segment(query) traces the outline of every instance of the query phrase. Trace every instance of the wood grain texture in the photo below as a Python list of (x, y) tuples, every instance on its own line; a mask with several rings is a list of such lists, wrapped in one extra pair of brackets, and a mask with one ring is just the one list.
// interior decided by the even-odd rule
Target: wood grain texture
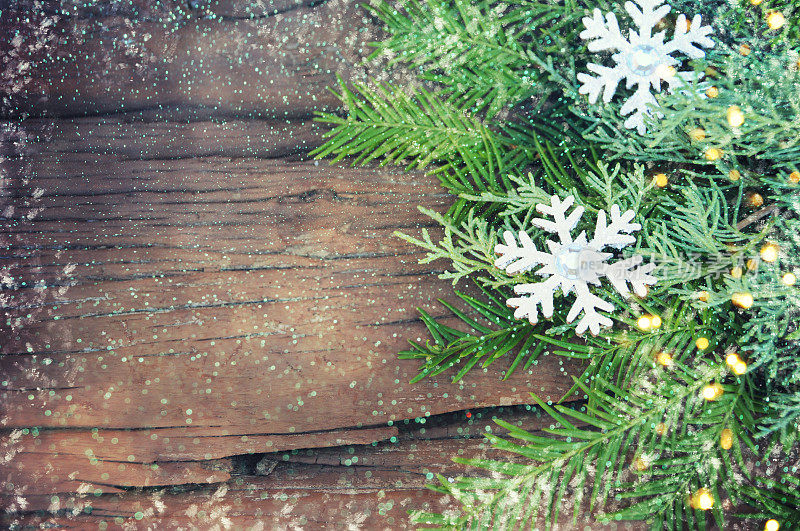
[(319, 144), (325, 128), (311, 121), (312, 111), (340, 107), (327, 89), (339, 73), (349, 80), (388, 76), (381, 67), (360, 65), (379, 29), (355, 1), (221, 0), (85, 3), (65, 12), (63, 1), (25, 2), (3, 6), (0, 24), (0, 114), (28, 119), (0, 122), (0, 503), (6, 508), (0, 520), (7, 527), (294, 528), (406, 528), (408, 508), (447, 508), (451, 502), (423, 488), (433, 473), (459, 474), (466, 471), (449, 460), (454, 455), (489, 455), (482, 435), (489, 426), (485, 418), (452, 412), (485, 407), (534, 430), (543, 423), (535, 409), (503, 411), (496, 406), (531, 403), (530, 392), (550, 400), (561, 397), (581, 367), (546, 354), (530, 369), (502, 382), (503, 361), (452, 384), (449, 373), (411, 385), (418, 364), (395, 357), (408, 341), (427, 337), (415, 310), (419, 306), (438, 318), (454, 320), (435, 299), (453, 299), (451, 285), (436, 276), (447, 264), (419, 265), (420, 251), (392, 235), (394, 231), (437, 230), (416, 206), (442, 211), (451, 201), (431, 176), (375, 168), (355, 169), (311, 161), (304, 155)]
[(154, 9), (103, 10), (83, 17), (56, 11), (51, 16), (36, 9), (31, 22), (31, 10), (12, 8), (3, 12), (4, 23), (0, 25), (0, 46), (10, 67), (2, 72), (11, 98), (5, 112), (17, 115), (67, 116), (171, 108), (188, 115), (228, 117), (235, 116), (285, 118), (306, 117), (316, 110), (339, 109), (339, 102), (326, 88), (335, 85), (337, 72), (346, 78), (387, 77), (381, 67), (368, 68), (361, 63), (371, 51), (366, 44), (378, 38), (379, 28), (356, 1), (332, 0), (310, 7), (305, 2), (277, 4), (278, 15), (250, 17), (242, 2), (237, 9), (225, 5), (187, 11), (182, 3)]
[[(125, 500), (131, 487), (219, 483), (233, 489), (237, 477), (229, 460), (290, 450), (376, 443), (398, 437), (397, 424), (466, 409), (531, 402), (530, 392), (555, 400), (567, 390), (579, 368), (552, 356), (502, 382), (502, 362), (451, 384), (449, 373), (411, 385), (418, 363), (395, 358), (406, 341), (426, 337), (415, 307), (450, 320), (435, 298), (452, 298), (450, 284), (437, 278), (439, 264), (419, 265), (420, 251), (392, 235), (396, 229), (414, 233), (424, 226), (437, 230), (415, 207), (445, 209), (449, 200), (433, 178), (416, 173), (338, 167), (290, 156), (319, 141), (319, 131), (309, 122), (242, 121), (177, 123), (134, 116), (29, 122), (5, 143), (3, 209), (6, 224), (0, 266), (5, 276), (0, 373), (4, 500), (16, 506), (49, 510), (52, 500), (119, 492)], [(415, 451), (383, 449), (372, 458), (401, 468)], [(416, 481), (395, 494), (408, 501), (434, 499)], [(349, 503), (366, 504), (370, 496), (358, 490)], [(317, 486), (342, 476), (319, 474)], [(256, 148), (265, 137), (284, 140)]]

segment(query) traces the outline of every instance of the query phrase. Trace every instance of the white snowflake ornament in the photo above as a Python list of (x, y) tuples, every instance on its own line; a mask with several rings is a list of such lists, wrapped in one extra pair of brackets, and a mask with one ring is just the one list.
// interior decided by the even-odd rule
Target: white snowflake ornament
[(631, 223), (635, 213), (631, 210), (621, 213), (617, 204), (611, 207), (609, 224), (604, 210), (598, 213), (593, 239), (588, 241), (584, 230), (573, 240), (571, 233), (583, 215), (584, 209), (578, 205), (568, 216), (567, 212), (574, 203), (574, 196), (569, 196), (562, 202), (558, 196), (552, 196), (550, 205), (537, 204), (537, 210), (552, 217), (554, 221), (535, 218), (532, 223), (550, 233), (558, 235), (558, 242), (546, 240), (549, 252), (539, 251), (529, 236), (523, 231), (519, 231), (519, 245), (512, 231), (505, 231), (503, 238), (506, 244), (497, 244), (494, 252), (500, 256), (494, 264), (510, 274), (518, 274), (543, 265), (535, 274), (546, 277), (542, 282), (519, 284), (514, 287), (515, 293), (523, 296), (507, 299), (508, 306), (516, 309), (514, 315), (517, 319), (527, 318), (533, 324), (538, 323), (538, 305), (545, 319), (552, 317), (554, 309), (554, 293), (559, 287), (564, 295), (575, 292), (576, 298), (567, 316), (567, 322), (573, 322), (582, 311), (583, 316), (576, 326), (576, 332), (582, 335), (588, 328), (593, 335), (598, 335), (601, 326), (611, 326), (612, 320), (597, 311), (612, 311), (615, 306), (590, 292), (589, 285), (600, 285), (604, 276), (625, 299), (630, 296), (629, 283), (637, 295), (646, 296), (646, 286), (656, 284), (656, 278), (649, 274), (654, 268), (654, 264), (640, 265), (644, 259), (638, 255), (611, 263), (607, 262), (612, 253), (602, 251), (607, 247), (619, 249), (635, 242), (635, 237), (630, 234), (642, 228), (638, 223)]
[[(660, 92), (662, 81), (667, 81), (670, 91), (695, 79), (694, 71), (677, 71), (675, 67), (681, 63), (671, 55), (678, 51), (693, 59), (703, 58), (705, 54), (701, 47), (713, 47), (715, 43), (708, 36), (712, 31), (712, 27), (701, 25), (701, 15), (695, 15), (690, 24), (682, 13), (677, 18), (672, 40), (664, 42), (665, 32), (653, 33), (654, 27), (672, 8), (662, 0), (638, 0), (625, 2), (625, 8), (638, 29), (638, 33), (630, 30), (628, 40), (623, 37), (614, 13), (608, 13), (604, 18), (599, 9), (594, 9), (593, 16), (582, 18), (586, 29), (579, 34), (582, 39), (589, 40), (588, 49), (593, 52), (607, 50), (616, 51), (611, 58), (616, 62), (612, 68), (593, 63), (588, 64), (586, 68), (595, 73), (596, 77), (584, 73), (578, 74), (577, 79), (582, 83), (578, 93), (588, 94), (590, 103), (595, 104), (602, 90), (603, 101), (610, 102), (621, 79), (627, 79), (626, 88), (636, 86), (636, 90), (620, 109), (623, 116), (630, 115), (623, 124), (630, 129), (636, 128), (641, 135), (645, 133), (645, 117), (657, 103), (650, 89)], [(663, 116), (656, 112), (657, 118)]]

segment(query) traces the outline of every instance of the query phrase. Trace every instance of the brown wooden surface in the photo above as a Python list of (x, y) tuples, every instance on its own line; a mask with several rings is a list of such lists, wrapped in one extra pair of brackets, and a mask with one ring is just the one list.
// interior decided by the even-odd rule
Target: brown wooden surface
[[(436, 277), (447, 264), (418, 265), (421, 252), (391, 235), (396, 230), (415, 232), (432, 224), (415, 207), (446, 209), (449, 200), (431, 176), (376, 168), (356, 169), (308, 160), (306, 152), (320, 143), (321, 126), (312, 122), (310, 111), (337, 105), (323, 87), (334, 83), (336, 73), (362, 78), (370, 69), (356, 65), (376, 27), (352, 2), (218, 2), (204, 3), (204, 17), (170, 2), (82, 10), (37, 30), (5, 12), (2, 29), (7, 37), (22, 28), (27, 40), (3, 39), (6, 64), (17, 65), (4, 75), (3, 111), (11, 117), (43, 116), (3, 122), (0, 173), (2, 320), (0, 324), (0, 502), (9, 507), (2, 517), (5, 525), (200, 527), (398, 528), (407, 525), (407, 509), (446, 506), (449, 501), (422, 488), (433, 474), (475, 473), (449, 462), (452, 456), (485, 453), (482, 431), (463, 411), (490, 408), (480, 415), (503, 413), (496, 406), (530, 403), (530, 392), (555, 400), (565, 392), (579, 368), (545, 354), (536, 366), (502, 382), (504, 361), (452, 384), (449, 373), (411, 385), (418, 363), (395, 358), (407, 341), (426, 337), (415, 308), (449, 319), (436, 297), (453, 298), (450, 284)], [(536, 411), (513, 410), (516, 421), (535, 430), (543, 427)], [(164, 29), (164, 12), (184, 18)]]

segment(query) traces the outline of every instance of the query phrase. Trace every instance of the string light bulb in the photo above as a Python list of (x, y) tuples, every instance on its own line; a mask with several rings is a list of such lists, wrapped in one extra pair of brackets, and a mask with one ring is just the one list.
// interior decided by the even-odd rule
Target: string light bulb
[(673, 362), (672, 356), (666, 352), (659, 352), (656, 357), (656, 361), (664, 367), (668, 367), (672, 366)]
[(794, 172), (791, 172), (788, 178), (789, 182), (793, 184), (797, 184), (800, 183), (800, 172), (796, 171), (792, 171)]
[(751, 47), (747, 44), (742, 44), (739, 49), (739, 53), (743, 56), (745, 56), (749, 55), (751, 51)]
[(710, 295), (708, 291), (702, 290), (697, 295), (698, 300), (702, 302), (706, 302), (710, 299)]
[(778, 257), (779, 248), (776, 244), (772, 243), (768, 243), (761, 247), (760, 253), (761, 259), (766, 262), (774, 262)]
[(704, 140), (706, 137), (706, 131), (702, 128), (698, 127), (689, 131), (689, 135), (691, 139), (698, 142)]
[(726, 363), (731, 369), (734, 374), (738, 376), (741, 376), (747, 372), (747, 364), (741, 359), (737, 353), (729, 353), (726, 357)]
[(774, 519), (770, 519), (765, 523), (764, 530), (767, 531), (779, 531), (780, 527), (780, 525), (778, 521)]
[(786, 20), (784, 15), (780, 11), (775, 11), (768, 14), (767, 19), (767, 23), (770, 29), (775, 30), (779, 29), (785, 24)]
[(639, 317), (637, 321), (637, 327), (643, 331), (647, 331), (651, 329), (652, 325), (650, 317), (648, 315), (644, 315)]
[(717, 383), (712, 383), (714, 384), (709, 384), (704, 387), (701, 394), (703, 398), (708, 401), (714, 401), (718, 399), (723, 394), (723, 390), (721, 385)]
[(732, 447), (733, 443), (733, 433), (731, 429), (726, 428), (721, 431), (720, 436), (720, 445), (723, 449), (728, 450)]
[(722, 157), (723, 153), (721, 149), (715, 147), (711, 147), (705, 150), (704, 157), (710, 161), (714, 161), (718, 160)]
[(735, 182), (741, 179), (741, 174), (738, 170), (734, 169), (729, 172), (728, 176), (730, 180)]
[(791, 272), (788, 272), (783, 275), (782, 280), (783, 283), (788, 286), (793, 286), (797, 282), (797, 278), (795, 274)]
[(730, 126), (734, 128), (737, 128), (744, 124), (745, 118), (740, 106), (733, 105), (728, 107), (726, 115), (727, 115), (727, 120)]
[(668, 182), (668, 176), (664, 173), (659, 173), (654, 176), (654, 181), (655, 185), (661, 188), (663, 188), (667, 186)]
[(764, 0), (750, 0), (750, 3), (755, 6), (756, 6), (760, 5), (763, 1)]
[(731, 298), (732, 303), (736, 306), (743, 309), (748, 309), (753, 306), (754, 300), (752, 294), (745, 292), (737, 292), (732, 295)]
[(714, 498), (709, 489), (703, 487), (694, 493), (691, 498), (690, 505), (695, 509), (706, 511), (712, 509), (714, 505)]
[(706, 96), (710, 98), (715, 98), (719, 96), (719, 89), (714, 86), (710, 86), (706, 91)]
[(704, 337), (699, 337), (696, 341), (696, 347), (700, 350), (704, 350), (708, 348), (710, 344), (710, 342), (708, 338)]
[(758, 193), (752, 192), (747, 195), (749, 205), (755, 208), (763, 206), (764, 201), (763, 197)]
[(634, 466), (637, 471), (642, 472), (646, 471), (650, 467), (650, 463), (649, 459), (648, 459), (643, 456), (638, 456), (634, 461)]

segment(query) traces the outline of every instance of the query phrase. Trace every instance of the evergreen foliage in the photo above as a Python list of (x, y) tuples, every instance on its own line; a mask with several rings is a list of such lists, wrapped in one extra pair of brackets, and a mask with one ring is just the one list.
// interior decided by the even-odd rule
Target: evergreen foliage
[[(800, 449), (800, 193), (800, 0), (751, 2), (675, 0), (662, 29), (673, 27), (678, 13), (699, 14), (714, 28), (715, 47), (683, 66), (702, 74), (692, 84), (656, 95), (662, 117), (649, 118), (645, 135), (624, 127), (620, 99), (592, 105), (578, 91), (577, 75), (593, 60), (580, 36), (582, 18), (596, 8), (625, 20), (623, 3), (600, 0), (527, 0), (521, 1), (411, 0), (397, 5), (377, 0), (367, 8), (385, 24), (389, 36), (373, 52), (418, 75), (416, 88), (340, 84), (340, 96), (348, 115), (322, 114), (319, 119), (335, 126), (316, 156), (363, 163), (373, 161), (432, 172), (455, 198), (447, 214), (422, 210), (442, 227), (441, 238), (424, 229), (418, 234), (397, 234), (425, 250), (424, 262), (443, 260), (450, 264), (443, 278), (474, 283), (478, 288), (456, 292), (455, 300), (440, 303), (462, 323), (451, 327), (421, 312), (431, 340), (412, 344), (400, 357), (421, 360), (416, 380), (443, 373), (459, 381), (476, 368), (497, 367), (504, 378), (517, 371), (534, 371), (542, 354), (584, 359), (585, 369), (558, 405), (531, 398), (555, 420), (546, 434), (533, 434), (501, 421), (511, 438), (488, 436), (493, 446), (510, 452), (508, 460), (456, 459), (491, 473), (488, 477), (441, 478), (436, 490), (450, 495), (464, 506), (459, 514), (415, 514), (419, 524), (480, 529), (550, 527), (569, 509), (575, 519), (586, 510), (599, 520), (646, 520), (656, 529), (727, 527), (729, 518), (777, 519), (785, 529), (800, 524), (798, 453)], [(533, 224), (537, 206), (553, 196), (573, 197), (591, 215), (615, 206), (632, 211), (641, 227), (634, 244), (616, 253), (621, 260), (637, 254), (656, 264), (657, 283), (644, 298), (623, 299), (607, 285), (593, 288), (596, 295), (614, 304), (613, 325), (596, 336), (579, 336), (567, 318), (569, 304), (558, 304), (551, 318), (534, 323), (515, 319), (506, 302), (516, 285), (534, 280), (532, 272), (510, 275), (495, 265), (495, 246), (502, 231), (524, 232), (542, 249), (547, 235)], [(775, 12), (786, 22), (776, 26)]]

